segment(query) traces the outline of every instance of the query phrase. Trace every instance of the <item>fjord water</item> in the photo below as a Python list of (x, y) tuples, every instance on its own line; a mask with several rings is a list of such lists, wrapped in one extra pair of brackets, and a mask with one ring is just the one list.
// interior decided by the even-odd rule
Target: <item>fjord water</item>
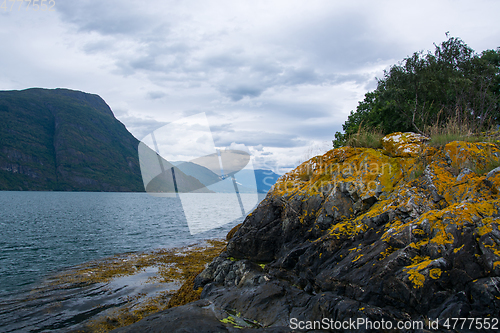
[[(203, 239), (216, 238), (223, 238), (234, 225), (241, 222), (243, 218), (236, 219), (230, 223), (202, 233), (191, 235), (180, 201), (174, 197), (154, 197), (144, 193), (65, 192), (0, 192), (0, 306), (7, 300), (12, 300), (33, 288), (46, 277), (54, 273), (88, 261), (106, 257), (114, 254), (184, 246)], [(205, 206), (219, 209), (227, 200), (205, 194), (203, 199)], [(210, 224), (210, 212), (206, 211), (205, 217)]]

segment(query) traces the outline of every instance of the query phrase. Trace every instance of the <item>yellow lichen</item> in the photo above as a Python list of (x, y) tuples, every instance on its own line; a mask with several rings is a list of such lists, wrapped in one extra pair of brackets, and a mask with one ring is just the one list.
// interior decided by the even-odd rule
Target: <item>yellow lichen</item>
[(413, 284), (415, 288), (419, 288), (423, 286), (425, 281), (425, 276), (419, 272), (428, 267), (428, 265), (433, 261), (427, 257), (415, 256), (412, 260), (412, 265), (407, 266), (404, 270), (409, 275), (409, 279)]
[(425, 277), (416, 270), (412, 269), (414, 270), (408, 270), (407, 272), (409, 275), (409, 280), (415, 285), (413, 286), (416, 290), (416, 288), (419, 288), (423, 286), (425, 281)]
[(479, 227), (477, 230), (479, 235), (482, 236), (493, 231), (493, 227), (494, 223), (493, 224), (494, 219), (490, 217), (486, 218), (485, 218), (482, 220), (483, 226)]
[[(461, 228), (465, 222), (478, 221), (484, 221), (482, 222), (478, 222), (480, 233), (488, 231), (491, 225), (486, 218), (480, 219), (483, 217), (491, 216), (497, 214), (500, 203), (499, 199), (494, 200), (487, 200), (479, 202), (457, 203), (441, 210), (431, 210), (421, 215), (416, 222), (411, 222), (417, 225), (421, 225), (425, 220), (431, 225), (431, 237), (428, 241), (420, 242), (420, 244), (433, 243), (440, 245), (453, 244), (455, 240), (452, 234), (447, 231), (446, 228), (451, 222)], [(459, 250), (455, 249), (455, 253)]]
[(442, 273), (441, 269), (437, 268), (434, 268), (429, 271), (429, 276), (433, 279), (439, 279)]
[(425, 235), (425, 232), (423, 230), (419, 229), (415, 229), (411, 232), (415, 235)]
[(237, 325), (236, 320), (234, 317), (230, 316), (227, 316), (229, 317), (219, 320), (223, 323), (232, 325), (235, 328), (244, 328), (241, 326)]
[(392, 187), (401, 177), (402, 173), (397, 160), (389, 157), (374, 149), (362, 148), (338, 148), (330, 151), (322, 156), (315, 157), (303, 163), (294, 170), (281, 177), (271, 190), (273, 196), (292, 196), (301, 191), (308, 195), (321, 194), (332, 189), (340, 183), (351, 183), (360, 197), (375, 195), (377, 188), (390, 191)]
[(458, 171), (461, 169), (466, 167), (475, 171), (480, 174), (488, 171), (490, 165), (499, 161), (498, 157), (500, 152), (499, 148), (494, 143), (482, 142), (477, 143), (458, 141), (454, 141), (447, 144), (444, 148), (445, 154), (451, 161), (451, 166)]
[(407, 132), (405, 133), (397, 132), (388, 135), (381, 139), (383, 147), (387, 153), (393, 156), (408, 157), (417, 156), (421, 153), (424, 148), (424, 142), (429, 139), (418, 134)]
[(386, 249), (386, 250), (380, 253), (380, 257), (378, 259), (379, 261), (382, 260), (389, 255), (395, 251), (396, 249), (390, 246)]
[(355, 262), (360, 259), (363, 255), (364, 254), (360, 254), (356, 256), (356, 258), (351, 261), (354, 262)]
[[(373, 228), (374, 218), (388, 212), (408, 212), (409, 217), (400, 220), (397, 213), (382, 228), (382, 240), (388, 242), (395, 240), (418, 251), (424, 246), (432, 245), (439, 251), (452, 251), (457, 254), (465, 245), (459, 244), (453, 235), (472, 223), (477, 231), (476, 240), (498, 228), (496, 216), (499, 212), (500, 202), (498, 195), (500, 184), (500, 174), (487, 176), (481, 174), (490, 167), (492, 162), (499, 163), (500, 150), (497, 146), (487, 143), (450, 142), (441, 150), (424, 146), (425, 138), (410, 133), (396, 133), (385, 139), (384, 150), (347, 147), (331, 150), (322, 156), (317, 156), (303, 163), (296, 169), (280, 178), (269, 195), (288, 201), (298, 194), (304, 205), (311, 196), (318, 196), (323, 200), (334, 188), (340, 189), (354, 201), (363, 205), (355, 205), (340, 218), (338, 207), (333, 207), (326, 213), (336, 216), (336, 220), (322, 237), (314, 241), (320, 242), (330, 239), (351, 239)], [(415, 288), (422, 287), (427, 276), (435, 280), (441, 276), (441, 270), (435, 268), (428, 271), (431, 260), (417, 256), (404, 270)], [(299, 215), (299, 222), (305, 223), (319, 216), (324, 210), (313, 211), (304, 209)], [(377, 257), (382, 260), (395, 250), (388, 248)], [(360, 254), (348, 256), (355, 262), (361, 258)], [(500, 256), (497, 248), (490, 245), (489, 250)], [(368, 208), (363, 204), (372, 200), (377, 202)], [(417, 178), (417, 174), (425, 174), (425, 178)], [(467, 167), (474, 172), (462, 172)], [(350, 253), (360, 248), (352, 248)]]
[(487, 248), (491, 250), (496, 256), (500, 257), (500, 250), (496, 247), (494, 245), (484, 244), (485, 248)]

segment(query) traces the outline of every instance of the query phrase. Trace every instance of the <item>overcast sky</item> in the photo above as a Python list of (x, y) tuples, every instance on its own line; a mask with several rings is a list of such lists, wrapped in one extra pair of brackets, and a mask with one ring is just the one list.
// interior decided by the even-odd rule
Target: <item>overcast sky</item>
[(473, 1), (333, 1), (322, 0), (284, 1), (207, 1), (54, 0), (47, 3), (54, 11), (35, 11), (27, 2), (6, 2), (7, 9), (0, 8), (0, 39), (1, 43), (0, 90), (19, 90), (33, 87), (54, 88), (61, 87), (98, 94), (108, 103), (118, 119), (139, 139), (165, 124), (196, 113), (205, 112), (217, 147), (238, 146), (244, 144), (249, 147), (257, 166), (277, 166), (284, 170), (313, 155), (331, 148), (331, 140), (365, 93), (376, 88), (376, 77), (382, 77), (384, 69), (419, 50), (434, 50), (433, 42), (438, 44), (446, 39), (445, 33), (461, 38), (477, 52), (500, 46), (500, 1), (493, 0)]

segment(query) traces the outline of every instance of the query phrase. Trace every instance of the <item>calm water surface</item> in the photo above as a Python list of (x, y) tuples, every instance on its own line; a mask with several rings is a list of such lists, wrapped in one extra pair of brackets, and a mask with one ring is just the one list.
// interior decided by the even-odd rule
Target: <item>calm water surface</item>
[[(85, 262), (119, 253), (151, 250), (157, 248), (182, 246), (202, 239), (224, 237), (233, 226), (241, 222), (242, 218), (225, 225), (200, 234), (191, 235), (179, 200), (171, 197), (153, 197), (145, 193), (48, 192), (0, 192), (0, 300), (12, 297), (30, 288), (49, 274)], [(213, 208), (220, 204), (220, 195), (213, 204)], [(209, 196), (203, 200), (211, 200)]]

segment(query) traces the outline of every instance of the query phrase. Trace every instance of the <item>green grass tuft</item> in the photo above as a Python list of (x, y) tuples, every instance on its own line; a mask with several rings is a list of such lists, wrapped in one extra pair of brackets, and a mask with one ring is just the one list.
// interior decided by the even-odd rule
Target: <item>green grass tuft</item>
[(465, 121), (463, 121), (456, 117), (449, 119), (445, 122), (439, 125), (439, 121), (434, 125), (426, 127), (425, 130), (426, 134), (431, 138), (428, 144), (431, 146), (436, 148), (443, 147), (448, 143), (454, 141), (477, 142), (498, 142), (498, 131), (496, 131), (492, 128), (485, 132), (478, 132), (477, 128), (473, 127), (473, 125)]
[(356, 147), (377, 149), (382, 147), (381, 139), (384, 136), (382, 132), (376, 129), (370, 129), (360, 126), (357, 133), (350, 136), (347, 140), (347, 146)]

